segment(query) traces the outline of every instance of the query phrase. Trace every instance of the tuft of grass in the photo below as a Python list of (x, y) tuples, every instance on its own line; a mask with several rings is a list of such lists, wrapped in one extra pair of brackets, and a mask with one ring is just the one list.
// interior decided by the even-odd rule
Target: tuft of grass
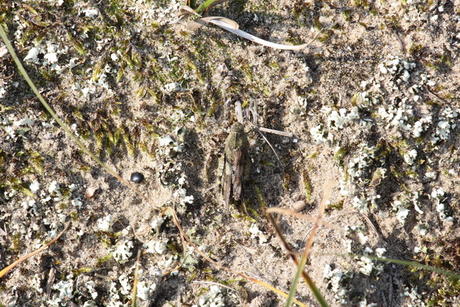
[[(195, 10), (196, 13), (201, 14), (209, 8), (219, 0), (206, 0), (200, 4)], [(196, 6), (196, 2), (194, 0), (190, 2), (192, 9), (196, 8), (193, 6)]]

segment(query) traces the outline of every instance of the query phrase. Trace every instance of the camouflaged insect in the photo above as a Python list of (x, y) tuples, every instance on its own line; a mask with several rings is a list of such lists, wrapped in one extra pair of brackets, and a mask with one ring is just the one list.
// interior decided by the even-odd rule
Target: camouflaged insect
[(225, 153), (222, 183), (222, 188), (224, 200), (227, 206), (235, 202), (241, 201), (243, 188), (242, 184), (245, 176), (248, 170), (248, 159), (247, 152), (249, 145), (242, 123), (237, 122), (233, 125), (225, 143)]

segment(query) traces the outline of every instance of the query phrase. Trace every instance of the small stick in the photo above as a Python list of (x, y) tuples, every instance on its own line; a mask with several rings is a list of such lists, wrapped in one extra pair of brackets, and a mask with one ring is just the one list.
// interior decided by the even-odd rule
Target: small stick
[(294, 137), (294, 134), (290, 133), (291, 132), (286, 132), (278, 130), (267, 128), (262, 127), (258, 127), (259, 130), (263, 132), (274, 134), (287, 137)]

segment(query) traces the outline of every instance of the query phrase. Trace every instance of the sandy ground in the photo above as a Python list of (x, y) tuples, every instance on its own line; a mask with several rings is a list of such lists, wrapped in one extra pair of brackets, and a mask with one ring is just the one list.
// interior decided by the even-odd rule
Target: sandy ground
[[(302, 251), (319, 215), (323, 217), (305, 269), (331, 306), (452, 306), (460, 304), (460, 281), (411, 267), (369, 259), (366, 255), (413, 261), (459, 273), (460, 269), (459, 185), (460, 159), (460, 1), (228, 1), (205, 12), (209, 16), (223, 16), (237, 21), (240, 29), (269, 41), (291, 45), (312, 42), (302, 51), (276, 50), (250, 42), (213, 26), (200, 24), (194, 17), (180, 16), (180, 1), (117, 0), (99, 1), (1, 1), (0, 21), (5, 23), (8, 36), (42, 95), (92, 152), (129, 183), (132, 172), (142, 172), (144, 180), (127, 187), (83, 153), (48, 114), (18, 72), (3, 42), (0, 47), (0, 269), (43, 245), (70, 224), (63, 236), (50, 248), (20, 265), (0, 280), (0, 306), (123, 306), (131, 304), (137, 262), (137, 305), (142, 306), (282, 306), (286, 300), (257, 283), (243, 278), (238, 271), (287, 293), (297, 270), (264, 213), (267, 208), (289, 209), (298, 216), (274, 215), (281, 231), (294, 253)], [(221, 192), (225, 141), (236, 118), (235, 105), (242, 104), (247, 145), (248, 174), (242, 178), (242, 202), (226, 205)], [(319, 305), (302, 280), (295, 298), (308, 305)], [(176, 214), (188, 239), (217, 266), (182, 241), (172, 213)], [(264, 132), (257, 128), (275, 129), (283, 135)]]

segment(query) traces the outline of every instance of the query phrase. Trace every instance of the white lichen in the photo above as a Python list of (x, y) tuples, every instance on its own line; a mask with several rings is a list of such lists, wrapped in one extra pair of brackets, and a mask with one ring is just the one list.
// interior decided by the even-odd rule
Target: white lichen
[(264, 244), (268, 242), (268, 236), (261, 231), (256, 223), (252, 223), (250, 227), (249, 228), (249, 233), (251, 234), (251, 238), (256, 239), (258, 240), (259, 244)]
[(375, 147), (366, 146), (361, 144), (356, 150), (356, 155), (352, 158), (350, 160), (348, 164), (348, 172), (353, 181), (358, 183), (366, 181), (369, 172), (369, 168), (373, 165), (375, 156)]
[(132, 253), (133, 243), (130, 239), (126, 241), (122, 241), (117, 244), (112, 254), (114, 259), (118, 262), (120, 263), (124, 263), (128, 261), (132, 256)]
[(163, 253), (164, 255), (167, 250), (167, 242), (165, 241), (156, 240), (152, 240), (145, 243), (144, 244), (145, 249), (146, 247), (146, 252), (149, 253), (162, 255)]
[(88, 280), (90, 281), (85, 282), (85, 286), (87, 289), (92, 299), (94, 300), (98, 297), (98, 293), (96, 289), (96, 283), (92, 280)]
[(432, 118), (431, 114), (427, 114), (429, 115), (426, 115), (414, 123), (412, 132), (413, 136), (417, 138), (421, 136), (430, 126), (432, 122)]
[(131, 290), (132, 280), (131, 282), (128, 274), (121, 274), (118, 278), (118, 280), (120, 284), (120, 290), (119, 290), (122, 295), (126, 296), (130, 294)]
[(82, 13), (86, 16), (84, 17), (90, 18), (94, 18), (98, 16), (99, 14), (99, 10), (96, 8), (90, 8), (82, 10)]
[(431, 198), (434, 204), (435, 204), (435, 208), (438, 213), (440, 219), (447, 222), (453, 222), (453, 217), (448, 214), (447, 209), (447, 197), (445, 191), (441, 188), (434, 188), (431, 193)]
[(348, 291), (343, 285), (343, 280), (347, 278), (347, 275), (343, 271), (338, 268), (333, 268), (331, 264), (326, 264), (323, 271), (323, 277), (326, 282), (327, 280), (327, 286), (329, 290), (333, 293), (335, 298), (337, 299), (339, 303), (343, 304), (347, 304), (346, 296)]
[(111, 231), (112, 219), (112, 215), (109, 214), (97, 220), (96, 226), (97, 224), (97, 229), (101, 231), (107, 232)]
[(310, 131), (311, 136), (314, 141), (319, 144), (327, 141), (327, 133), (324, 129), (323, 125), (321, 124), (311, 128)]
[(155, 216), (150, 222), (149, 224), (152, 229), (153, 229), (155, 233), (159, 233), (160, 232), (160, 228), (163, 223), (164, 223), (165, 219), (165, 217), (163, 216)]
[(173, 144), (174, 144), (175, 141), (169, 136), (168, 135), (161, 137), (159, 140), (159, 146), (164, 147), (162, 146), (167, 146)]
[(386, 248), (377, 248), (376, 247), (375, 252), (377, 256), (378, 257), (382, 257), (385, 253), (387, 251)]
[(30, 191), (34, 194), (35, 194), (39, 191), (40, 187), (40, 185), (38, 181), (36, 180), (34, 180), (29, 186)]
[(149, 299), (154, 293), (157, 288), (157, 283), (150, 281), (141, 281), (138, 283), (137, 290), (137, 295), (140, 300), (144, 300), (145, 301)]
[(370, 259), (367, 257), (363, 256), (359, 258), (357, 262), (358, 266), (358, 270), (365, 275), (369, 276), (372, 272), (374, 267), (374, 265), (371, 259)]
[(222, 288), (216, 285), (212, 285), (207, 293), (201, 296), (198, 300), (198, 304), (194, 304), (193, 307), (225, 307), (226, 305), (224, 291), (223, 293)]
[(74, 283), (73, 279), (69, 276), (70, 277), (66, 280), (62, 280), (52, 286), (52, 289), (57, 290), (58, 292), (57, 296), (54, 296), (54, 299), (59, 301), (60, 302), (64, 302), (69, 300), (73, 298), (73, 291)]
[(410, 165), (413, 165), (417, 157), (417, 151), (415, 148), (404, 153), (403, 158), (406, 163)]
[(363, 212), (367, 211), (368, 207), (368, 204), (367, 199), (358, 197), (359, 196), (356, 196), (352, 199), (351, 203), (353, 207), (362, 212)]

